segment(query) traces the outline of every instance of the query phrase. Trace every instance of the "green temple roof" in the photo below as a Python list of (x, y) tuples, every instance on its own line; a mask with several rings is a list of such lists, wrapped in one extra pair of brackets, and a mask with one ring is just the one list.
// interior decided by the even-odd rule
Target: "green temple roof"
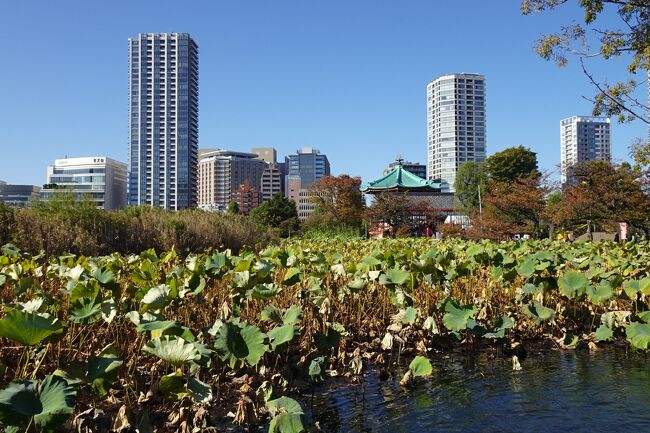
[(403, 168), (402, 164), (397, 164), (393, 170), (383, 177), (377, 180), (370, 182), (361, 186), (361, 191), (365, 193), (373, 193), (391, 191), (403, 192), (428, 191), (434, 192), (442, 190), (440, 183), (423, 179)]

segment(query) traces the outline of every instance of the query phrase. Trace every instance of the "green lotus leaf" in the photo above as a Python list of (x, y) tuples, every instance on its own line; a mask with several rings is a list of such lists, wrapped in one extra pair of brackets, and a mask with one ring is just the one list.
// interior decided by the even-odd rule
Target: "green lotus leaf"
[(636, 295), (641, 289), (641, 285), (639, 280), (628, 280), (623, 283), (623, 288), (625, 292), (630, 299), (634, 300), (636, 299)]
[(235, 272), (231, 280), (232, 285), (237, 288), (244, 289), (248, 288), (251, 283), (251, 276), (249, 271), (243, 271), (239, 272)]
[(321, 356), (316, 358), (311, 361), (309, 366), (308, 373), (310, 377), (313, 381), (323, 381), (323, 373), (326, 368), (324, 366), (327, 360), (325, 356)]
[(283, 324), (282, 311), (277, 307), (273, 305), (269, 304), (262, 310), (261, 315), (261, 320), (269, 321), (269, 320), (278, 324)]
[(611, 299), (614, 294), (614, 292), (610, 284), (606, 281), (602, 281), (601, 283), (594, 287), (589, 285), (586, 290), (587, 296), (590, 301), (595, 304), (600, 305)]
[(227, 322), (220, 329), (214, 344), (217, 355), (233, 369), (245, 362), (251, 366), (256, 366), (268, 348), (264, 342), (266, 335), (259, 330), (256, 326), (248, 324), (244, 322), (239, 323)]
[(11, 382), (6, 388), (0, 391), (0, 424), (4, 425), (8, 431), (19, 431), (25, 429), (27, 425), (32, 424), (40, 431), (50, 433), (58, 432), (62, 429), (63, 425), (74, 410), (76, 393), (73, 387), (67, 384), (66, 380), (49, 374), (40, 385), (37, 381)]
[(29, 301), (23, 302), (18, 303), (19, 308), (18, 309), (26, 313), (38, 313), (44, 305), (44, 298), (36, 298)]
[(607, 324), (602, 323), (599, 327), (594, 333), (594, 337), (596, 341), (607, 341), (611, 339), (613, 335), (613, 330), (606, 325)]
[(86, 380), (100, 397), (106, 394), (112, 385), (116, 381), (123, 362), (118, 356), (117, 350), (111, 344), (103, 349), (98, 355), (90, 358), (87, 365), (87, 376)]
[(646, 323), (650, 323), (650, 311), (644, 311), (642, 312), (638, 312), (637, 315), (642, 321)]
[(570, 299), (574, 299), (583, 295), (589, 286), (589, 280), (585, 276), (578, 272), (573, 271), (569, 271), (558, 279), (558, 286), (560, 290), (560, 293)]
[(650, 342), (650, 324), (641, 323), (637, 322), (631, 322), (626, 328), (626, 335), (627, 339), (631, 344), (634, 348), (641, 349), (647, 349), (648, 345)]
[(187, 381), (180, 372), (175, 372), (170, 374), (162, 376), (159, 381), (158, 387), (165, 398), (173, 401), (181, 399), (187, 395), (187, 391), (185, 387)]
[(301, 279), (301, 271), (299, 268), (291, 267), (292, 268), (288, 268), (283, 278), (283, 283), (286, 285), (290, 285), (288, 286), (298, 283)]
[(302, 320), (303, 312), (301, 306), (291, 305), (285, 312), (282, 319), (282, 324), (299, 324)]
[(187, 383), (187, 388), (188, 396), (196, 403), (207, 403), (211, 401), (213, 397), (212, 390), (211, 386), (195, 378), (190, 378)]
[(0, 321), (0, 336), (4, 337), (24, 345), (32, 346), (37, 344), (49, 337), (57, 335), (58, 336), (63, 334), (65, 330), (63, 324), (54, 317), (47, 317), (33, 313), (27, 313), (16, 310), (10, 310)]
[[(347, 284), (347, 287), (353, 291), (358, 291), (364, 289), (367, 285), (368, 284), (367, 280), (365, 280), (361, 278), (355, 278), (354, 280)], [(343, 271), (344, 275), (345, 271)]]
[(275, 350), (279, 346), (285, 343), (292, 341), (296, 334), (294, 324), (282, 325), (284, 326), (277, 327), (268, 332), (268, 335), (270, 339), (272, 349)]
[(409, 365), (409, 369), (411, 370), (414, 376), (418, 376), (423, 377), (432, 375), (432, 366), (428, 358), (423, 356), (416, 356)]
[(444, 309), (446, 312), (443, 317), (443, 324), (448, 330), (457, 332), (468, 328), (469, 320), (477, 313), (477, 307), (471, 304), (466, 305), (462, 305), (450, 297), (445, 304)]
[(91, 276), (97, 280), (102, 286), (108, 286), (113, 284), (116, 282), (115, 275), (112, 271), (108, 270), (102, 271), (99, 267), (91, 273)]
[(281, 292), (282, 288), (272, 283), (266, 283), (262, 284), (258, 284), (253, 287), (251, 294), (252, 299), (259, 299), (266, 300), (274, 298), (277, 294)]
[(525, 314), (534, 319), (537, 324), (541, 324), (542, 322), (549, 321), (553, 320), (555, 313), (553, 309), (546, 307), (538, 301), (532, 301), (534, 302), (524, 305), (522, 309)]
[(418, 311), (416, 308), (411, 307), (407, 307), (403, 312), (403, 313), (400, 318), (402, 323), (407, 325), (411, 325), (416, 322), (415, 321), (417, 317)]
[(192, 293), (196, 295), (202, 292), (206, 285), (206, 281), (204, 277), (197, 274), (193, 274), (189, 279), (187, 283), (188, 288), (192, 291)]
[(411, 274), (407, 271), (400, 269), (390, 269), (385, 273), (393, 284), (402, 285), (409, 281)]
[(299, 403), (291, 398), (285, 397), (281, 397), (274, 400), (269, 400), (266, 404), (272, 418), (269, 428), (269, 433), (298, 433), (306, 431), (303, 422), (304, 413)]
[(90, 324), (95, 322), (101, 318), (101, 303), (95, 303), (94, 299), (80, 298), (74, 302), (70, 310), (70, 320), (75, 323)]
[(528, 278), (534, 274), (536, 270), (535, 267), (536, 263), (533, 259), (527, 258), (516, 268), (518, 274), (523, 277)]
[(100, 289), (99, 285), (96, 281), (90, 280), (83, 281), (79, 282), (75, 280), (69, 282), (67, 286), (69, 291), (70, 301), (74, 303), (76, 300), (84, 298), (91, 299), (95, 299), (99, 294)]
[(150, 288), (146, 293), (142, 299), (142, 303), (145, 304), (145, 310), (149, 309), (152, 310), (158, 310), (163, 308), (169, 304), (172, 300), (172, 291), (171, 286), (164, 284), (158, 286)]
[(9, 243), (8, 243), (0, 247), (0, 250), (2, 253), (4, 255), (11, 258), (16, 258), (20, 257), (20, 249), (13, 244)]
[(494, 323), (496, 330), (492, 332), (484, 334), (484, 338), (505, 338), (506, 330), (511, 329), (514, 325), (514, 320), (507, 315), (503, 315), (497, 319)]
[(101, 318), (107, 323), (111, 323), (117, 314), (117, 308), (115, 302), (113, 298), (103, 300), (100, 305), (101, 313)]
[(164, 361), (176, 367), (180, 367), (194, 361), (200, 361), (200, 354), (196, 347), (191, 343), (179, 337), (166, 335), (150, 341), (144, 346), (142, 350), (158, 357)]

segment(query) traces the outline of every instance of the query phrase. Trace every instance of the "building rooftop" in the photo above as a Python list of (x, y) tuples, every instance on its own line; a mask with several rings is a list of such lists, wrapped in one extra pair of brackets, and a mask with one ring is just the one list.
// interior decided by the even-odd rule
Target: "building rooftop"
[(375, 193), (387, 191), (395, 192), (410, 191), (440, 191), (442, 187), (440, 183), (421, 178), (403, 168), (401, 161), (395, 167), (395, 168), (386, 175), (379, 179), (368, 183), (361, 186), (361, 191), (365, 193)]

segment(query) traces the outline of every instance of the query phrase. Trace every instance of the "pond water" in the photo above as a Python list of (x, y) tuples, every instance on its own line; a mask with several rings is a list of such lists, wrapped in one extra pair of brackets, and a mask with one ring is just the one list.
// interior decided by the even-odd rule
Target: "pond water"
[(650, 432), (650, 359), (647, 355), (619, 350), (611, 350), (595, 353), (568, 351), (550, 351), (528, 356), (522, 363), (523, 371), (513, 371), (510, 358), (491, 359), (488, 355), (432, 355), (433, 377), (422, 379), (411, 389), (400, 388), (398, 376), (381, 381), (376, 372), (366, 373), (363, 385), (355, 386), (324, 385), (316, 389), (313, 400), (303, 395), (300, 400), (311, 422), (316, 422), (324, 432), (501, 432), (608, 432), (629, 431)]

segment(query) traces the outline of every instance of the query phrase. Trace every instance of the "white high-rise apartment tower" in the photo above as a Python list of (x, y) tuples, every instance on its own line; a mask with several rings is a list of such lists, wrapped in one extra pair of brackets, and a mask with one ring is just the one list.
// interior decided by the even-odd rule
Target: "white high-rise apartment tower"
[(130, 205), (145, 205), (175, 210), (197, 206), (198, 120), (198, 46), (187, 33), (147, 33), (129, 39), (129, 168), (128, 201)]
[(427, 128), (428, 146), (427, 179), (442, 181), (443, 191), (454, 191), (454, 183), (459, 166), (468, 161), (481, 162), (485, 159), (486, 151), (485, 76), (477, 74), (461, 73), (438, 77), (427, 85)]
[(573, 116), (568, 118), (561, 120), (560, 126), (561, 132), (561, 177), (562, 183), (573, 182), (571, 170), (573, 166), (591, 160), (596, 160), (611, 161), (611, 140), (610, 119), (602, 117)]

